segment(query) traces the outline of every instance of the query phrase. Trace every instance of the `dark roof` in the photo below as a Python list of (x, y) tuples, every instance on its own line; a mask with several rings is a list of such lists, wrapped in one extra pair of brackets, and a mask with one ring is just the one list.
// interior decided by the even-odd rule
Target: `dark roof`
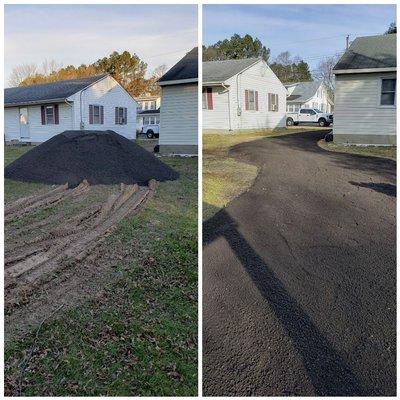
[(363, 69), (372, 69), (396, 67), (396, 34), (388, 34), (384, 35), (363, 37), (356, 38), (351, 44), (349, 48), (340, 59), (333, 70)]
[(290, 86), (295, 86), (295, 88), (291, 94), (287, 97), (287, 101), (291, 101), (302, 102), (306, 101), (312, 97), (316, 92), (321, 85), (321, 81), (309, 81), (307, 82), (300, 82), (292, 84), (286, 84), (285, 87), (287, 88)]
[(211, 61), (203, 62), (202, 69), (203, 67), (203, 82), (214, 83), (221, 83), (244, 70), (260, 60), (259, 58), (248, 58), (246, 59), (238, 59), (218, 61)]
[(163, 75), (158, 81), (161, 84), (165, 82), (179, 80), (198, 79), (198, 48), (196, 47), (189, 52), (176, 64)]
[(146, 110), (138, 111), (138, 114), (142, 115), (153, 114), (159, 114), (160, 112), (160, 108), (156, 109), (150, 110)]
[(42, 104), (50, 101), (61, 102), (65, 100), (69, 97), (74, 94), (107, 76), (109, 74), (104, 74), (100, 75), (92, 76), (77, 79), (67, 80), (35, 85), (14, 87), (5, 89), (4, 94), (4, 105), (9, 107), (14, 106), (34, 104)]

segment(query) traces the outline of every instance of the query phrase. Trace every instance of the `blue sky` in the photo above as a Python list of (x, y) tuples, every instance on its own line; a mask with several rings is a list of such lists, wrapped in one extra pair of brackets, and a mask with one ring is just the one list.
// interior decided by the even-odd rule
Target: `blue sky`
[(203, 40), (206, 45), (212, 44), (222, 39), (231, 37), (235, 33), (242, 35), (249, 33), (254, 37), (258, 37), (271, 51), (271, 59), (284, 51), (289, 51), (293, 56), (297, 55), (307, 61), (312, 69), (316, 66), (323, 57), (332, 55), (344, 49), (346, 34), (350, 34), (350, 41), (359, 36), (365, 36), (383, 33), (391, 22), (395, 21), (396, 15), (395, 5), (294, 5), (203, 5)]
[(192, 5), (5, 5), (5, 76), (7, 80), (12, 69), (15, 65), (36, 63), (40, 65), (44, 60), (54, 60), (64, 66), (71, 64), (76, 65), (93, 62), (100, 58), (109, 55), (113, 50), (136, 52), (149, 66), (149, 71), (164, 63), (170, 67), (197, 44), (197, 5)]

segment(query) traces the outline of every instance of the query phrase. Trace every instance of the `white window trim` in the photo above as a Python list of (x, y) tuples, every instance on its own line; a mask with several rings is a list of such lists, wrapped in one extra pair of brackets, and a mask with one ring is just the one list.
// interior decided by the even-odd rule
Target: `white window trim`
[[(377, 107), (380, 108), (387, 108), (391, 109), (396, 108), (397, 98), (397, 79), (395, 75), (391, 76), (381, 76), (379, 79), (379, 86), (377, 103)], [(382, 105), (381, 102), (382, 87), (383, 81), (383, 80), (387, 79), (395, 79), (396, 81), (396, 86), (395, 93), (394, 104), (392, 105)]]
[[(54, 105), (44, 106), (45, 110), (45, 125), (55, 125), (55, 107)], [(51, 108), (52, 110), (53, 118), (53, 122), (49, 123), (48, 120), (47, 113), (47, 109), (48, 109)]]
[[(255, 94), (257, 91), (258, 90), (251, 89), (247, 89), (248, 93), (248, 104), (249, 108), (245, 111), (253, 112), (257, 112), (256, 102), (256, 98)], [(253, 96), (254, 102), (253, 100), (254, 108), (255, 109), (251, 109), (250, 106), (250, 92), (254, 93), (253, 94)]]
[[(104, 111), (104, 107), (103, 105), (99, 104), (91, 104), (93, 107), (93, 121), (92, 125), (103, 125), (105, 124), (101, 124), (101, 114), (100, 110), (102, 106), (103, 106), (103, 113)], [(94, 111), (95, 107), (99, 107), (99, 121), (97, 124), (95, 121), (95, 113)]]

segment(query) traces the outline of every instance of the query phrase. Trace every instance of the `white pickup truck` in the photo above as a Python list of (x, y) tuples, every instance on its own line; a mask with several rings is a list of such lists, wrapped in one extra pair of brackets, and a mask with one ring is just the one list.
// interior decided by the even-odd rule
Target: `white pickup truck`
[(159, 136), (159, 124), (147, 124), (149, 125), (145, 125), (142, 127), (141, 134), (145, 134), (150, 139), (155, 137), (158, 138)]
[(308, 109), (304, 108), (296, 112), (286, 113), (286, 125), (289, 126), (297, 125), (303, 123), (315, 123), (322, 127), (328, 126), (333, 123), (333, 113), (325, 113), (315, 108)]

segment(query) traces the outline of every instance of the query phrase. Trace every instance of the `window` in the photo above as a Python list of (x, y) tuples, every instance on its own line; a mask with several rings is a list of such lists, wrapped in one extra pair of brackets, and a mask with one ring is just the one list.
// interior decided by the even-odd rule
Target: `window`
[(247, 110), (254, 111), (258, 111), (258, 91), (250, 90), (245, 90), (245, 109)]
[(126, 125), (127, 123), (127, 108), (123, 107), (115, 107), (115, 124), (118, 125)]
[(55, 124), (55, 117), (54, 106), (46, 106), (45, 109), (45, 117), (46, 125)]
[(310, 110), (308, 109), (301, 109), (300, 112), (302, 114), (309, 114), (310, 112)]
[(299, 105), (297, 104), (288, 104), (287, 107), (287, 112), (298, 112), (299, 110)]
[(381, 90), (380, 105), (395, 105), (396, 91), (396, 80), (397, 79), (394, 78), (390, 79), (382, 79), (381, 82)]
[(279, 103), (278, 94), (270, 93), (268, 93), (268, 111), (277, 112), (279, 109)]
[(41, 121), (42, 125), (51, 125), (55, 124), (58, 125), (59, 123), (59, 109), (58, 104), (54, 104), (56, 105), (47, 105), (41, 106)]
[(89, 105), (89, 124), (93, 124), (95, 125), (100, 124), (104, 124), (104, 107), (99, 105)]
[(150, 108), (151, 110), (155, 110), (156, 108), (156, 101), (150, 101)]
[(213, 95), (212, 88), (210, 87), (204, 87), (202, 90), (202, 107), (203, 109), (212, 110), (213, 108)]

